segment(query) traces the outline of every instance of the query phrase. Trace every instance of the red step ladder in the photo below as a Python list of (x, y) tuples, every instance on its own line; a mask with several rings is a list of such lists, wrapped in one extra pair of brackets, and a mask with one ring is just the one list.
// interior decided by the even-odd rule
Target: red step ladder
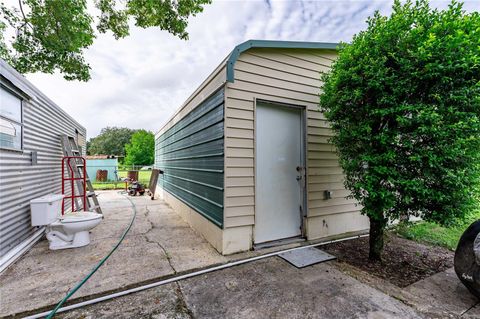
[[(62, 193), (64, 196), (62, 203), (62, 215), (64, 214), (65, 208), (65, 200), (71, 199), (71, 212), (79, 211), (85, 211), (87, 206), (86, 182), (86, 162), (84, 157), (80, 156), (66, 156), (62, 158)], [(71, 190), (71, 194), (65, 197), (66, 191), (66, 186), (70, 183)], [(82, 186), (77, 195), (75, 192), (75, 183), (78, 186), (81, 184)], [(77, 198), (82, 198), (83, 206), (80, 207)], [(82, 167), (81, 174), (75, 174), (75, 172), (78, 172), (80, 167)], [(76, 183), (74, 181), (81, 181), (81, 183)], [(72, 160), (75, 167), (75, 169), (72, 165)], [(68, 173), (68, 177), (66, 177), (66, 173)], [(80, 160), (81, 165), (78, 164)]]
[[(64, 160), (62, 162), (62, 192), (65, 192), (65, 189), (69, 184), (71, 188), (71, 195), (65, 198), (72, 200), (72, 211), (89, 211), (101, 214), (103, 213), (93, 186), (86, 170), (86, 161), (82, 154), (81, 148), (77, 144), (75, 138), (67, 135), (62, 135), (61, 138), (64, 156)], [(79, 202), (79, 198), (83, 198), (83, 203)], [(68, 175), (68, 177), (65, 176), (65, 171)], [(76, 183), (76, 188), (74, 187)]]

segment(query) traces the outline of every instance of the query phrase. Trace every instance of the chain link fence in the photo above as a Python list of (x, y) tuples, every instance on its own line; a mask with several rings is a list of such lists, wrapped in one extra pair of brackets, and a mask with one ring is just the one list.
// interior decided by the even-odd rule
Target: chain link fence
[(148, 187), (153, 167), (153, 165), (124, 165), (120, 164), (116, 165), (107, 165), (96, 163), (90, 166), (87, 159), (87, 173), (91, 181), (94, 188), (98, 190), (117, 189), (124, 189), (126, 186), (125, 179), (128, 178), (138, 181)]

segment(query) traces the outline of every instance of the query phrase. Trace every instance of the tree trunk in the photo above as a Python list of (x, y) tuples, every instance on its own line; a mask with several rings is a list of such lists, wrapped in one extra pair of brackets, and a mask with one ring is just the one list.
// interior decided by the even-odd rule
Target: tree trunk
[(369, 247), (369, 259), (373, 261), (381, 261), (381, 256), (384, 246), (384, 230), (386, 225), (386, 221), (382, 219), (374, 219), (370, 217)]

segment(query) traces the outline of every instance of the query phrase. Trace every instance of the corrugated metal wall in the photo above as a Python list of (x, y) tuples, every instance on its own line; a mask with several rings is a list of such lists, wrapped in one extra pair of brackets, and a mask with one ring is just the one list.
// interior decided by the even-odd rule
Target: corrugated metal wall
[(224, 150), (224, 91), (221, 89), (201, 103), (192, 111), (171, 127), (156, 139), (156, 167), (162, 169), (164, 173), (159, 182), (160, 186), (196, 210), (219, 227), (223, 227)]
[[(77, 137), (77, 132), (86, 137), (86, 129), (67, 114), (13, 69), (0, 60), (1, 80), (2, 84), (17, 91), (26, 93), (31, 99), (23, 101), (23, 151), (12, 151), (0, 149), (0, 258), (34, 233), (36, 228), (30, 227), (30, 215), (29, 200), (51, 193), (61, 193), (61, 159), (63, 155), (61, 144), (60, 135), (65, 134)], [(36, 151), (38, 155), (37, 164), (33, 165), (31, 158), (32, 151)]]

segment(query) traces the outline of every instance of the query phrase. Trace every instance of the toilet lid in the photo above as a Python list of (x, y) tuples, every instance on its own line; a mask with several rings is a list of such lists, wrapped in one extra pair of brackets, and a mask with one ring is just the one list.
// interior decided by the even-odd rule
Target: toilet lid
[(102, 215), (97, 213), (91, 212), (71, 212), (73, 213), (68, 213), (64, 215), (59, 220), (63, 223), (72, 223), (91, 220), (102, 218)]

